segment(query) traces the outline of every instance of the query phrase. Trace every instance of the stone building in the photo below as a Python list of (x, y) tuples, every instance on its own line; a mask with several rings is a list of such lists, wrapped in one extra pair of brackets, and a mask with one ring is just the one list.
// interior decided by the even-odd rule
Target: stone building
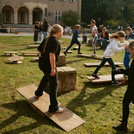
[(76, 11), (80, 16), (81, 14), (81, 0), (0, 0), (0, 10), (2, 11), (3, 19), (3, 24), (6, 26), (10, 26), (8, 25), (15, 27), (24, 27), (22, 26), (28, 27), (33, 26), (33, 25), (37, 20), (39, 21), (43, 21), (44, 17), (51, 25), (55, 23), (60, 23), (60, 18), (62, 14), (63, 11), (70, 10)]

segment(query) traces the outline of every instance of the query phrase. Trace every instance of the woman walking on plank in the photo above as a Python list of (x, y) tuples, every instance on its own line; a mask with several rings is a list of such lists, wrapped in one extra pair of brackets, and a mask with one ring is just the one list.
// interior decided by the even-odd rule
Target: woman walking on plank
[(56, 24), (54, 25), (53, 25), (50, 31), (50, 35), (46, 38), (48, 39), (44, 39), (38, 48), (38, 49), (41, 54), (40, 58), (39, 59), (39, 67), (42, 72), (43, 70), (44, 75), (39, 85), (37, 91), (36, 89), (35, 94), (38, 98), (39, 97), (43, 95), (43, 91), (46, 87), (48, 82), (49, 82), (50, 88), (50, 101), (49, 112), (59, 112), (57, 113), (63, 112), (63, 108), (58, 107), (57, 94), (57, 72), (56, 63), (60, 54), (60, 51), (61, 47), (59, 41), (59, 40), (62, 36), (63, 32), (63, 27), (57, 24)]

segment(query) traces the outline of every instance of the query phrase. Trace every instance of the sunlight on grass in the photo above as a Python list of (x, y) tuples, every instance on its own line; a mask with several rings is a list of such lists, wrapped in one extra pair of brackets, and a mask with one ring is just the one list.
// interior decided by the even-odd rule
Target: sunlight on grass
[[(36, 51), (36, 49), (29, 49), (28, 46), (29, 44), (33, 44), (33, 37), (24, 37), (20, 36), (16, 37), (12, 36), (8, 37), (2, 36), (0, 39), (0, 77), (0, 112), (1, 110), (0, 119), (0, 126), (1, 130), (0, 133), (5, 134), (16, 134), (20, 133), (27, 134), (64, 134), (65, 132), (53, 122), (47, 118), (40, 117), (38, 114), (33, 111), (26, 100), (22, 96), (17, 93), (15, 89), (33, 83), (38, 85), (43, 75), (43, 73), (39, 70), (38, 63), (29, 62), (32, 60), (32, 57), (25, 57), (22, 64), (15, 65), (7, 64), (8, 58), (4, 56), (4, 51), (17, 51), (20, 56), (22, 50), (31, 51)], [(65, 94), (59, 95), (58, 100), (64, 105), (68, 108), (86, 121), (86, 123), (71, 131), (70, 134), (112, 134), (116, 133), (112, 128), (113, 124), (118, 124), (121, 118), (122, 108), (122, 99), (127, 87), (127, 84), (120, 86), (113, 86), (110, 84), (92, 84), (87, 80), (86, 76), (91, 74), (94, 71), (95, 67), (86, 68), (84, 65), (85, 62), (101, 62), (100, 60), (96, 60), (84, 58), (77, 57), (77, 50), (70, 49), (74, 52), (71, 54), (67, 54), (67, 66), (76, 68), (77, 72), (77, 81), (76, 90), (72, 91)], [(117, 53), (112, 57), (115, 62), (123, 62), (124, 51)], [(92, 48), (86, 44), (82, 44), (81, 52), (87, 54), (93, 54)], [(111, 74), (111, 67), (104, 67), (99, 71), (98, 75)], [(131, 110), (128, 128), (131, 131), (133, 131), (133, 120), (134, 112)], [(67, 47), (70, 43), (71, 40), (62, 38), (62, 47)], [(97, 54), (103, 55), (104, 50), (97, 50)], [(129, 109), (133, 109), (134, 107), (132, 104)]]

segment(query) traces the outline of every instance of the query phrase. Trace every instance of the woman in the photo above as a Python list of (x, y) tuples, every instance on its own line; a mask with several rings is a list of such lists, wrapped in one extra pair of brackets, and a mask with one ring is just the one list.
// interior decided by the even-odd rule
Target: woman
[(38, 97), (40, 97), (43, 93), (44, 88), (47, 86), (47, 82), (49, 82), (50, 88), (50, 101), (49, 112), (63, 112), (63, 108), (58, 107), (57, 94), (57, 74), (56, 63), (58, 59), (60, 52), (61, 47), (60, 46), (59, 40), (62, 36), (63, 32), (63, 27), (57, 24), (56, 24), (54, 25), (53, 25), (50, 31), (49, 35), (46, 40), (45, 38), (43, 41), (38, 48), (38, 49), (41, 54), (40, 58), (39, 59), (39, 67), (42, 72), (43, 70), (44, 75), (39, 85), (37, 90), (35, 91), (35, 95)]
[(35, 44), (38, 43), (38, 36), (39, 26), (39, 22), (37, 21), (35, 22), (34, 31), (34, 40)]

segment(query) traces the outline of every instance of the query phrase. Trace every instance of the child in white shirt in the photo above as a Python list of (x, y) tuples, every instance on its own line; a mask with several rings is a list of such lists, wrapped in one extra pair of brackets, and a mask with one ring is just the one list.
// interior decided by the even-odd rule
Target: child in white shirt
[[(110, 36), (110, 40), (111, 40), (104, 53), (104, 55), (101, 63), (100, 64), (93, 73), (92, 76), (96, 78), (99, 78), (97, 74), (98, 72), (101, 68), (102, 67), (103, 67), (106, 62), (108, 62), (112, 68), (113, 71), (114, 69), (115, 71), (116, 67), (112, 59), (112, 57), (114, 54), (116, 52), (124, 50), (125, 49), (124, 45), (125, 47), (126, 43), (120, 43), (120, 41), (124, 40), (125, 36), (125, 33), (122, 31), (118, 31), (120, 32), (115, 33)], [(113, 74), (112, 77), (112, 84), (119, 84), (119, 82), (115, 80), (115, 78)], [(118, 47), (121, 46), (123, 47)]]

